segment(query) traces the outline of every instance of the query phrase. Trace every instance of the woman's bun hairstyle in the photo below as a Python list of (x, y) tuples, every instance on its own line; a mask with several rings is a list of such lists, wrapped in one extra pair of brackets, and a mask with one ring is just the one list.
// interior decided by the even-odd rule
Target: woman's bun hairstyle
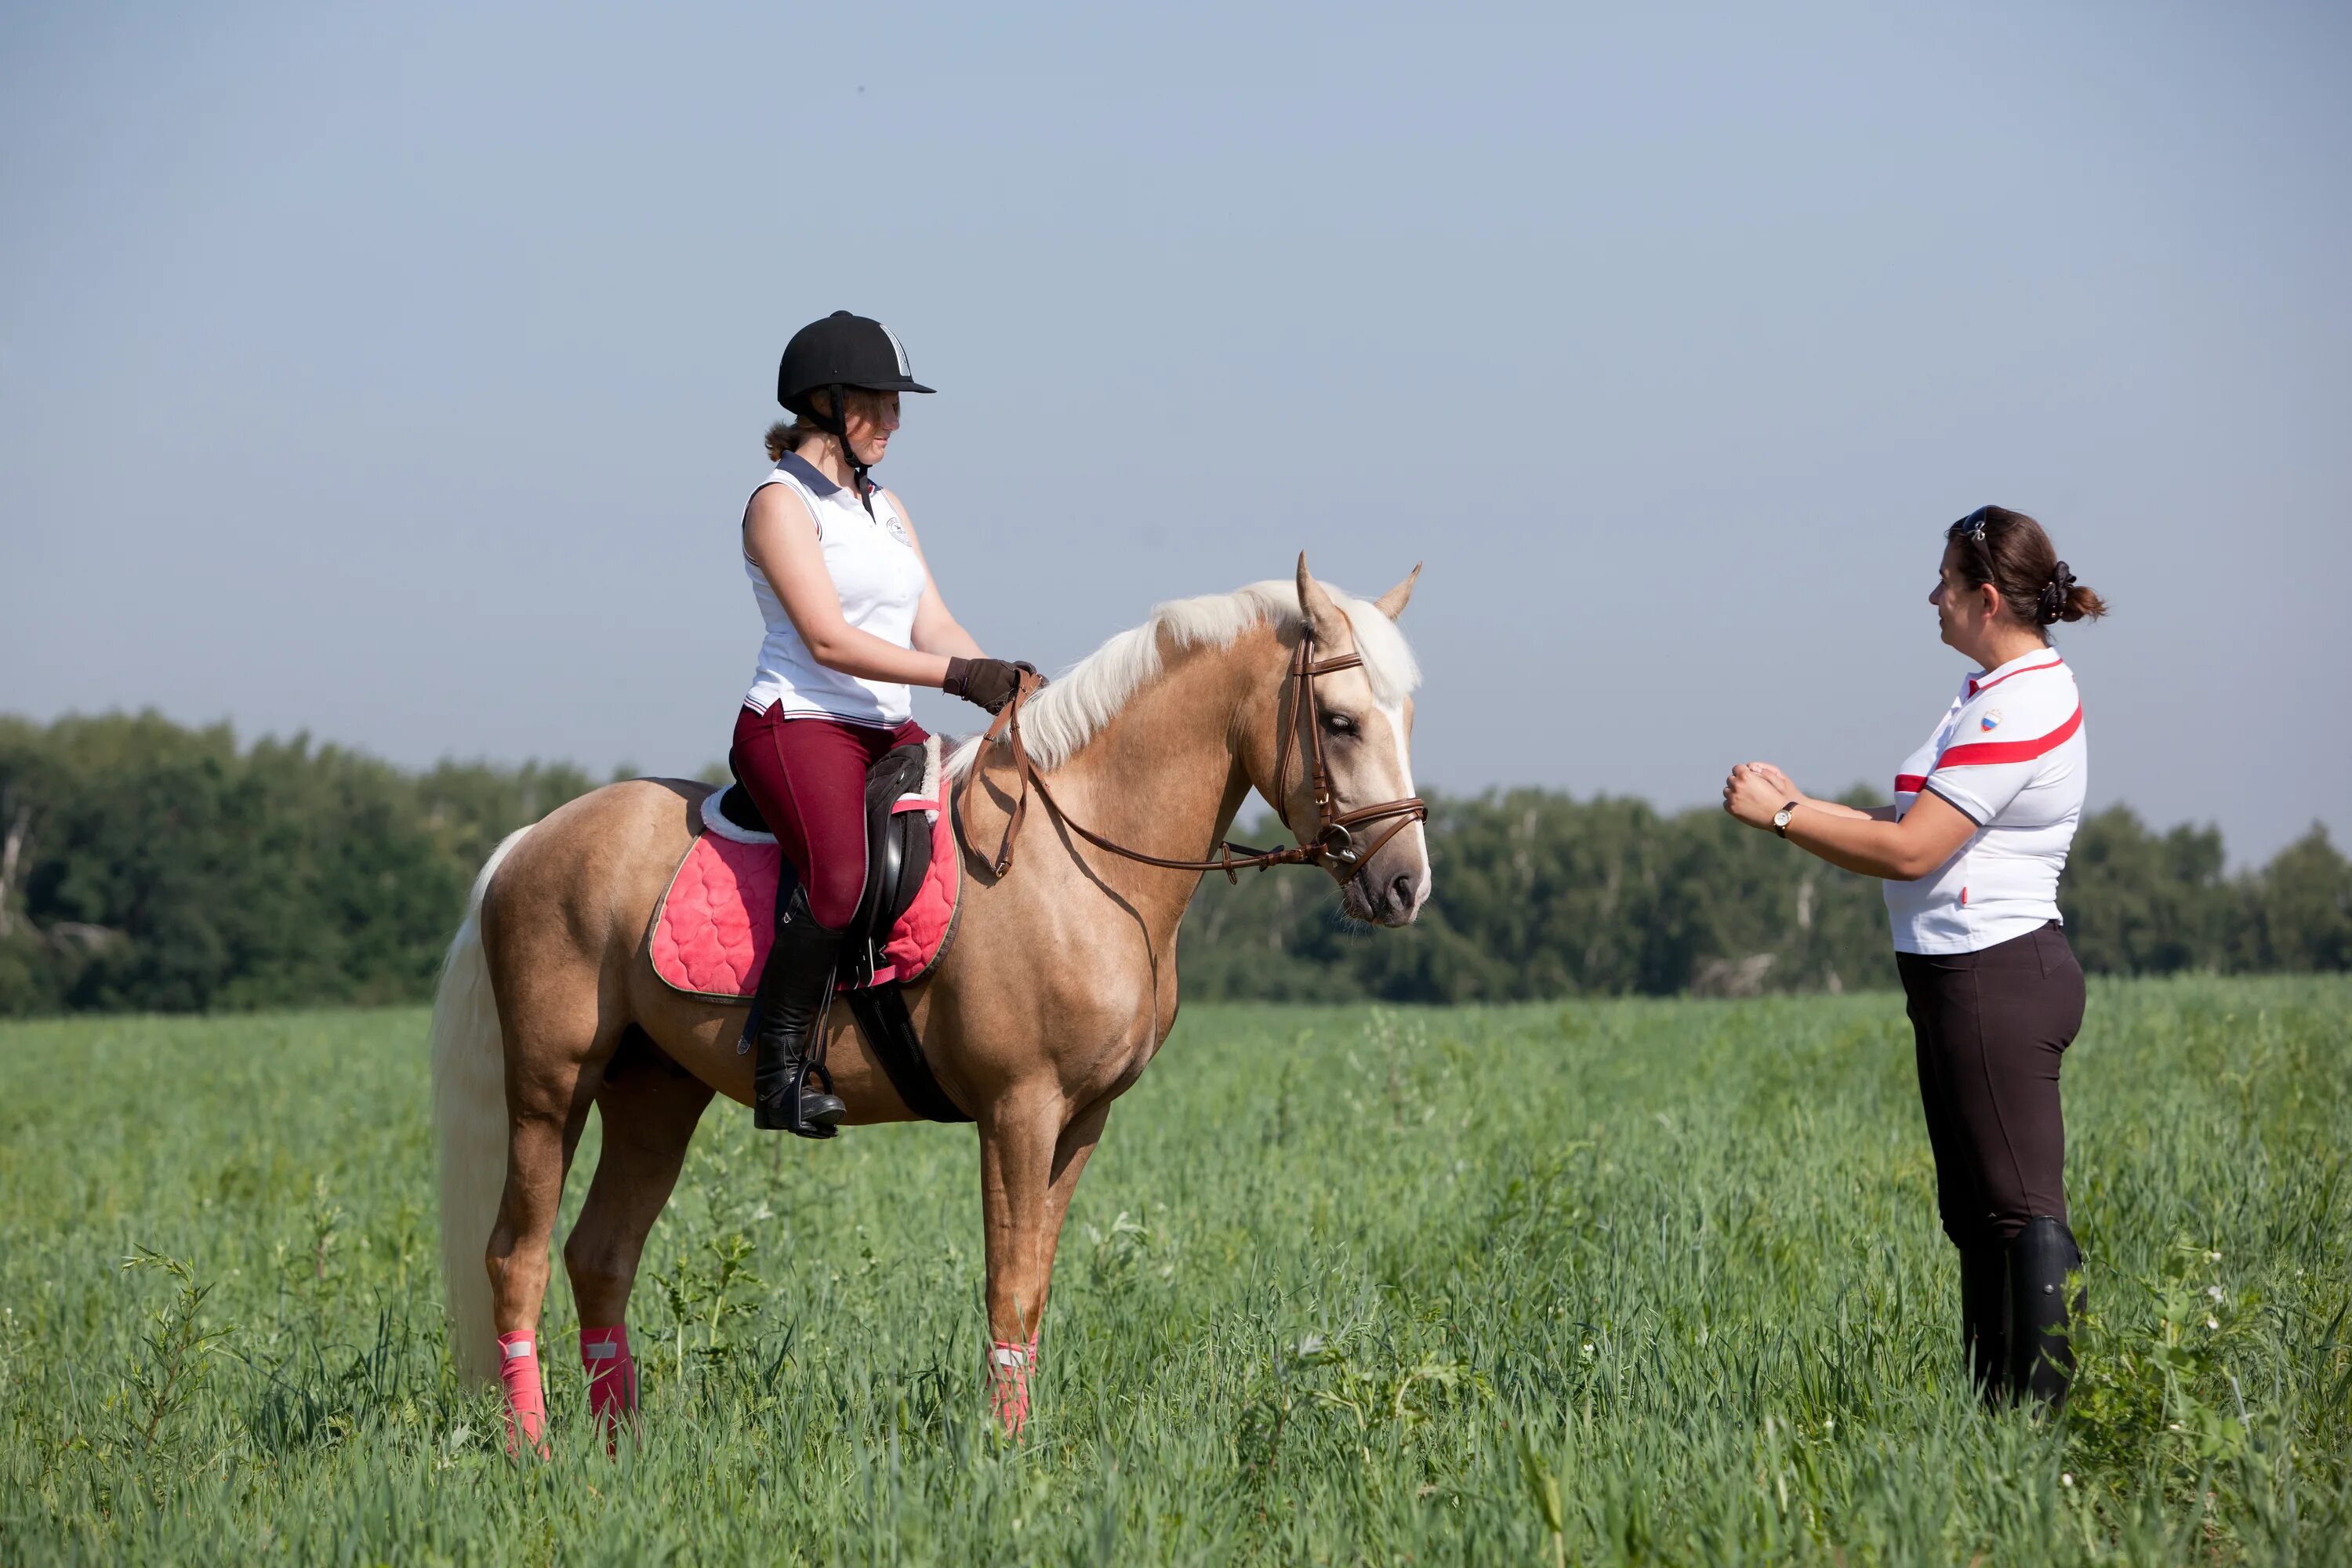
[(2068, 622), (2098, 618), (2105, 613), (2105, 604), (2095, 592), (2077, 583), (2068, 564), (2061, 560), (2055, 565), (2038, 599), (2038, 624), (2048, 626), (2062, 620)]
[(2077, 582), (2067, 563), (2058, 560), (2045, 530), (2029, 515), (1989, 505), (1953, 524), (1947, 533), (1957, 574), (1969, 589), (1990, 583), (1999, 590), (2009, 615), (2026, 624), (2044, 627), (2061, 621), (2070, 622), (2103, 617), (2108, 608), (2099, 594)]

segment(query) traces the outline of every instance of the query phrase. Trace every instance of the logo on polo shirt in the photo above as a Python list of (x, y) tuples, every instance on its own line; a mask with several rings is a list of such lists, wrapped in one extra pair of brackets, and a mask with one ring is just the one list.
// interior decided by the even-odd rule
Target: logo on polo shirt
[(1985, 731), (1994, 731), (2001, 722), (2004, 715), (1998, 709), (1986, 711), (1980, 719), (1980, 729)]

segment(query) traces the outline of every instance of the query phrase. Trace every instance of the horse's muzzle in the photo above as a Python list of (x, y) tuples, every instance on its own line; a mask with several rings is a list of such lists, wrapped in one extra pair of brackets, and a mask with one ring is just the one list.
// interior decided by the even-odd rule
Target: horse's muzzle
[[(1383, 927), (1400, 927), (1412, 923), (1427, 901), (1432, 883), (1425, 851), (1421, 850), (1417, 835), (1400, 835), (1396, 849), (1384, 848), (1343, 882), (1342, 904), (1349, 917)], [(1416, 840), (1411, 852), (1402, 847), (1408, 840)]]

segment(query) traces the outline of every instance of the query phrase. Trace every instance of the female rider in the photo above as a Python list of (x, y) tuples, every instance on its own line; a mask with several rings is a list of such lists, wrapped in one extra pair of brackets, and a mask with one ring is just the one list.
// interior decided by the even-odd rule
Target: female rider
[(1806, 795), (1771, 763), (1740, 763), (1723, 790), (1727, 811), (1845, 869), (1883, 879), (1936, 1168), (1941, 1224), (1961, 1255), (1962, 1343), (1985, 1401), (2063, 1399), (2071, 1373), (2065, 1276), (2081, 1266), (2063, 1197), (2060, 1059), (2084, 1019), (2084, 981), (2063, 933), (2054, 891), (2084, 805), (2086, 753), (2075, 679), (2047, 641), (2046, 627), (2105, 614), (2101, 597), (2077, 583), (2033, 518), (1988, 506), (1950, 525), (1934, 593), (1942, 639), (1976, 665), (1928, 738), (1897, 773), (1895, 805), (1863, 811)]
[(775, 936), (745, 1032), (754, 1062), (754, 1125), (828, 1138), (845, 1111), (840, 1099), (808, 1081), (812, 1044), (846, 928), (862, 899), (866, 871), (865, 790), (868, 768), (891, 748), (927, 738), (910, 716), (909, 687), (919, 684), (967, 699), (992, 713), (1013, 696), (1022, 667), (988, 658), (944, 605), (901, 501), (867, 478), (899, 425), (899, 395), (932, 391), (912, 379), (903, 344), (877, 321), (840, 310), (797, 331), (782, 356), (777, 399), (796, 419), (773, 426), (767, 438), (774, 470), (754, 491), (742, 517), (743, 563), (767, 629), (735, 726), (730, 763), (776, 836), (800, 885), (778, 907)]

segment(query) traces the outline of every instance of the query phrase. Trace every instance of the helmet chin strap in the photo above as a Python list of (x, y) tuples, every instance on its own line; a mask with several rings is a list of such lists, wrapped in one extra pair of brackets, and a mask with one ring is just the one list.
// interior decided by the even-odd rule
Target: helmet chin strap
[(835, 437), (838, 442), (845, 463), (851, 470), (853, 491), (870, 517), (875, 516), (870, 496), (869, 476), (871, 465), (861, 461), (856, 455), (847, 432), (845, 390), (842, 384), (836, 384), (830, 388), (834, 411), (829, 419), (817, 419), (819, 428)]

